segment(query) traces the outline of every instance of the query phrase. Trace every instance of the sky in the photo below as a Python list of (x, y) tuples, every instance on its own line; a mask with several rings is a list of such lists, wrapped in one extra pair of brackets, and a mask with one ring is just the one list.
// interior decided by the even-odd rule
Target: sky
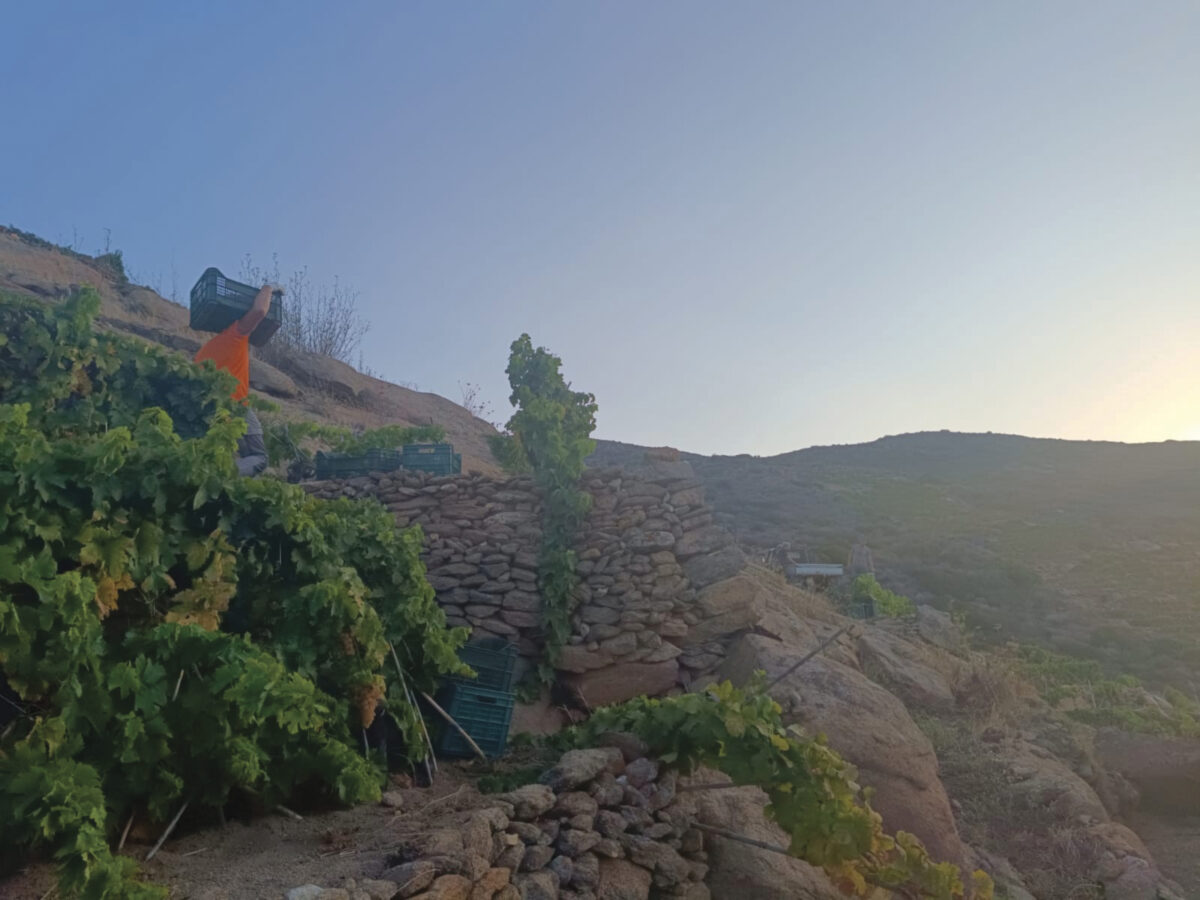
[(87, 252), (119, 247), (134, 278), (181, 299), (208, 265), (236, 274), (245, 255), (355, 287), (370, 328), (360, 347), (364, 363), (383, 377), (461, 400), (461, 383), (478, 384), (497, 421), (508, 418), (507, 347), (522, 331), (563, 358), (566, 378), (599, 401), (597, 437), (704, 452), (763, 454), (932, 429), (1132, 441), (1200, 439), (1200, 2), (703, 2), (345, 2), (64, 3), (47, 0), (6, 9), (1, 44), (0, 221)]

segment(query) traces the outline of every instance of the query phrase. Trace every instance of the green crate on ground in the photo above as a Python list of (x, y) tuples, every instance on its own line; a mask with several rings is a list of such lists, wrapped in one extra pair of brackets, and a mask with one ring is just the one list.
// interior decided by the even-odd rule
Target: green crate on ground
[(458, 657), (474, 670), (477, 677), (473, 679), (459, 676), (448, 676), (448, 682), (472, 685), (505, 692), (511, 690), (517, 652), (516, 646), (501, 638), (488, 638), (465, 645), (458, 650)]
[[(191, 291), (189, 326), (195, 330), (219, 333), (245, 315), (250, 309), (259, 289), (227, 278), (216, 267), (209, 267), (201, 276)], [(282, 325), (283, 317), (282, 298), (277, 294), (272, 299), (267, 316), (256, 328), (250, 337), (250, 342), (256, 346), (264, 345)]]
[[(511, 692), (494, 690), (471, 684), (451, 682), (439, 692), (438, 702), (446, 711), (471, 737), (488, 758), (500, 757), (505, 751), (514, 705), (514, 696)], [(457, 730), (444, 721), (434, 748), (441, 757), (466, 758), (475, 756), (474, 750)]]
[(403, 447), (403, 465), (406, 469), (429, 472), (436, 475), (447, 475), (460, 473), (462, 465), (461, 455), (454, 452), (452, 443), (438, 443), (436, 444), (408, 444)]
[(319, 480), (355, 477), (381, 471), (393, 471), (401, 467), (401, 453), (395, 450), (373, 449), (361, 454), (342, 454), (318, 452), (315, 457), (315, 477)]

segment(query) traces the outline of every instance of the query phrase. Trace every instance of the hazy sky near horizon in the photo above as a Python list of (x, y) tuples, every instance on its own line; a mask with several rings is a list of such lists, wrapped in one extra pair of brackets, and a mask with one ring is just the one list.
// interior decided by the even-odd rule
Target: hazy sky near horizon
[(207, 265), (235, 274), (244, 254), (357, 287), (369, 329), (362, 358), (384, 377), (459, 399), (459, 382), (478, 382), (500, 418), (507, 418), (507, 345), (524, 330), (564, 358), (566, 376), (599, 400), (599, 437), (710, 452), (766, 454), (933, 428), (1136, 441), (1200, 436), (1200, 2), (630, 2), (44, 3), (6, 9), (0, 70), (5, 96), (0, 161), (0, 220), (92, 253), (110, 236), (136, 277), (182, 299)]

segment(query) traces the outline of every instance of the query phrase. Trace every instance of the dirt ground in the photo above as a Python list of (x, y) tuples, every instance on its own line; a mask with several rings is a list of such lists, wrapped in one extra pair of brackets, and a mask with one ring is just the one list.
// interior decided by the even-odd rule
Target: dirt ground
[[(377, 877), (405, 837), (431, 830), (452, 814), (485, 803), (461, 769), (443, 763), (432, 787), (402, 789), (400, 809), (379, 805), (307, 815), (300, 822), (279, 813), (246, 824), (231, 820), (225, 827), (203, 828), (173, 836), (149, 863), (141, 862), (155, 840), (127, 844), (124, 853), (137, 860), (146, 879), (169, 887), (171, 900), (280, 900), (290, 888), (311, 883), (326, 887), (341, 887), (350, 879)], [(55, 879), (52, 865), (38, 862), (8, 880), (0, 880), (0, 898), (7, 900), (53, 900)]]
[(1179, 884), (1187, 898), (1200, 898), (1200, 815), (1184, 816), (1154, 816), (1139, 814), (1128, 823), (1142, 839), (1165, 875)]

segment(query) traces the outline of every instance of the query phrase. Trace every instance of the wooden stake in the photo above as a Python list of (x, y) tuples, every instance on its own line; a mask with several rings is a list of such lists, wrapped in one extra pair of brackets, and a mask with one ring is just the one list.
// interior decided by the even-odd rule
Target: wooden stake
[(158, 841), (145, 857), (145, 861), (150, 861), (156, 854), (163, 845), (175, 828), (188, 806), (188, 802), (185, 801)]
[(117, 852), (120, 852), (123, 848), (125, 844), (135, 817), (135, 813), (132, 812), (123, 831), (117, 847)]
[(488, 758), (478, 745), (464, 729), (431, 697), (425, 692), (421, 692), (421, 697), (459, 733), (484, 763), (489, 762)]
[(437, 762), (432, 742), (415, 698), (408, 686), (397, 654), (393, 645), (389, 642), (389, 648), (405, 694), (410, 704), (416, 712), (425, 739), (429, 754), (425, 761), (426, 771), (432, 785), (433, 775), (430, 771), (430, 761), (432, 761), (432, 771), (437, 773)]
[(290, 809), (278, 803), (275, 807), (275, 809), (296, 821), (304, 821), (302, 816)]

